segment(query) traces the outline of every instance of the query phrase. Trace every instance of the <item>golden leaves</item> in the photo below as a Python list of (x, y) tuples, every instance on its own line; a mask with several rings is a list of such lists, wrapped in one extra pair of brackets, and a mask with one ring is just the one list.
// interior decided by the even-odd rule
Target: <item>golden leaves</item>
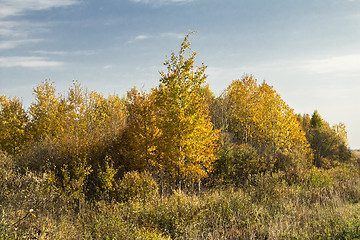
[(27, 135), (26, 137), (25, 129), (28, 122), (28, 118), (20, 100), (16, 97), (12, 98), (8, 98), (4, 96), (1, 96), (0, 101), (0, 149), (12, 154), (16, 154), (20, 150), (22, 146), (26, 141)]
[(229, 105), (230, 113), (229, 112), (230, 123), (229, 130), (234, 133), (237, 140), (243, 143), (250, 143), (259, 148), (264, 148), (268, 151), (274, 153), (279, 150), (297, 150), (305, 151), (307, 147), (307, 141), (299, 123), (293, 111), (280, 97), (273, 88), (264, 82), (260, 86), (254, 77), (250, 75), (240, 80), (235, 80), (228, 88), (225, 93), (225, 97)]
[[(182, 180), (189, 181), (200, 181), (200, 179), (207, 176), (207, 172), (211, 167), (212, 163), (215, 159), (216, 151), (216, 143), (218, 136), (218, 132), (214, 129), (209, 117), (209, 112), (202, 88), (206, 77), (204, 73), (206, 67), (203, 65), (194, 69), (194, 60), (196, 53), (190, 49), (190, 43), (187, 36), (182, 44), (178, 57), (173, 53), (171, 59), (165, 62), (168, 71), (167, 73), (161, 72), (160, 86), (156, 91), (156, 102), (158, 118), (157, 125), (161, 132), (161, 137), (158, 142), (157, 152), (161, 159), (161, 164), (164, 165), (165, 173), (170, 172), (172, 176), (180, 184)], [(187, 50), (190, 51), (187, 58)]]

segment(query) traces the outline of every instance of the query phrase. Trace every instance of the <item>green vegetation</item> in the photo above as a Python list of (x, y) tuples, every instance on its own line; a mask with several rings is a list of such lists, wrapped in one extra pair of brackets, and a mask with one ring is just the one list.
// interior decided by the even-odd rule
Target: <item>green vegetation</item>
[(353, 239), (360, 238), (360, 157), (349, 150), (345, 125), (341, 123), (332, 127), (316, 111), (311, 115), (297, 115), (265, 81), (261, 84), (251, 75), (235, 81), (218, 97), (214, 97), (206, 83), (205, 66), (194, 67), (196, 53), (191, 50), (187, 35), (177, 56), (174, 52), (165, 64), (167, 71), (162, 73), (159, 85), (148, 93), (132, 88), (125, 97), (107, 96), (90, 91), (75, 81), (66, 95), (57, 95), (55, 86), (47, 80), (34, 88), (35, 101), (25, 110), (18, 98), (0, 97), (0, 239)]

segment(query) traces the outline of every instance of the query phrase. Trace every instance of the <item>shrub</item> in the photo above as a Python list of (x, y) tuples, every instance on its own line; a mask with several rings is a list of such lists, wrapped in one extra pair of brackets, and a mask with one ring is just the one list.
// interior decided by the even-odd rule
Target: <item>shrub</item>
[(255, 148), (249, 145), (245, 144), (238, 145), (236, 144), (230, 144), (224, 147), (224, 149), (220, 151), (219, 156), (214, 165), (214, 170), (212, 174), (213, 181), (217, 184), (223, 185), (226, 184), (231, 184), (237, 186), (239, 186), (244, 183), (247, 179), (249, 175), (257, 174), (266, 170), (266, 159), (258, 154)]
[(151, 174), (146, 171), (144, 172), (132, 171), (126, 173), (119, 183), (117, 189), (114, 191), (115, 197), (118, 201), (141, 201), (143, 202), (151, 200), (158, 196), (159, 192), (158, 191), (158, 185), (154, 179), (152, 178)]
[(360, 182), (359, 175), (356, 170), (343, 166), (333, 168), (329, 169), (324, 169), (314, 168), (309, 171), (305, 176), (305, 181), (303, 187), (308, 187), (309, 191), (316, 194), (318, 196), (327, 196), (327, 201), (333, 201), (333, 197), (336, 196), (344, 201), (357, 202), (360, 200), (360, 187), (359, 189)]
[(48, 165), (50, 163), (54, 164), (58, 162), (61, 162), (61, 158), (64, 157), (61, 152), (60, 145), (58, 141), (49, 137), (47, 137), (41, 140), (30, 142), (24, 147), (22, 152), (15, 157), (17, 166), (24, 171), (27, 169), (31, 171), (40, 172), (45, 172)]
[(306, 172), (310, 167), (310, 162), (307, 157), (300, 153), (296, 151), (291, 152), (289, 151), (278, 151), (275, 156), (274, 172), (275, 171), (280, 171), (284, 173), (284, 178), (289, 184), (297, 183), (303, 180), (303, 177)]

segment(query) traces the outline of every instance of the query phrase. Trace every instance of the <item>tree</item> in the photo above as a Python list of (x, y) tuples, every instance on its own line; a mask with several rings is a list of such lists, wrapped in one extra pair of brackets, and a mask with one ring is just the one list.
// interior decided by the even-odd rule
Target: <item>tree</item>
[[(309, 166), (309, 145), (301, 126), (293, 110), (284, 102), (276, 91), (264, 81), (262, 84), (258, 84), (256, 79), (251, 75), (246, 75), (240, 80), (234, 80), (222, 95), (217, 101), (219, 105), (217, 112), (217, 122), (223, 130), (222, 133), (222, 151), (215, 165), (215, 176), (221, 174), (223, 179), (232, 179), (234, 183), (234, 178), (230, 176), (235, 171), (239, 176), (239, 182), (243, 181), (250, 173), (251, 175), (267, 171), (276, 171), (291, 172), (289, 178), (297, 179), (291, 175), (299, 176), (303, 170)], [(249, 149), (256, 150), (257, 158), (252, 155), (240, 154), (241, 151), (246, 151)], [(225, 169), (232, 169), (231, 172)], [(226, 166), (224, 171), (223, 165)]]
[(29, 128), (30, 134), (35, 141), (39, 140), (45, 137), (53, 137), (57, 138), (63, 133), (65, 126), (64, 119), (65, 104), (65, 100), (60, 96), (56, 96), (56, 90), (52, 83), (46, 80), (36, 87), (35, 86), (33, 93), (35, 97), (35, 102), (30, 105), (29, 109), (30, 121)]
[(35, 102), (31, 104), (30, 109), (31, 123), (28, 131), (32, 137), (32, 141), (22, 153), (18, 161), (23, 167), (38, 171), (48, 172), (53, 177), (52, 184), (59, 189), (65, 189), (68, 180), (72, 181), (78, 179), (83, 192), (90, 196), (95, 196), (99, 189), (111, 189), (114, 178), (118, 171), (117, 167), (120, 165), (113, 156), (117, 154), (113, 143), (124, 129), (126, 122), (125, 101), (117, 96), (110, 96), (106, 98), (101, 94), (89, 91), (78, 82), (74, 81), (68, 92), (67, 96), (57, 96), (55, 88), (51, 83), (45, 81), (33, 90), (36, 97)]
[(229, 131), (233, 134), (235, 140), (239, 143), (251, 144), (258, 149), (270, 153), (274, 156), (277, 151), (298, 151), (306, 154), (308, 145), (303, 131), (293, 111), (281, 98), (272, 87), (263, 82), (260, 86), (252, 75), (243, 77), (241, 80), (236, 80), (231, 83), (224, 95), (225, 100), (228, 104)]
[(286, 151), (288, 152), (297, 151), (302, 154), (306, 154), (308, 151), (308, 143), (300, 125), (293, 110), (285, 103), (273, 88), (264, 82), (260, 86), (261, 100), (260, 104), (261, 114), (257, 125), (261, 127), (257, 131), (262, 133), (261, 135), (262, 141), (267, 145), (267, 149), (272, 153), (275, 154), (279, 151)]
[(10, 154), (15, 154), (20, 151), (21, 148), (27, 139), (25, 132), (25, 129), (28, 122), (28, 118), (20, 100), (15, 97), (11, 99), (4, 96), (0, 96), (0, 149), (5, 151)]
[(115, 140), (119, 133), (124, 130), (126, 119), (125, 101), (116, 96), (110, 96), (106, 98), (101, 94), (94, 92), (90, 92), (89, 94), (85, 93), (83, 97), (83, 101), (85, 106), (84, 113), (78, 119), (84, 122), (84, 123), (78, 125), (83, 125), (84, 131), (83, 142), (88, 149), (87, 151), (91, 151), (93, 153), (102, 149), (108, 149), (111, 142)]
[(160, 135), (160, 131), (156, 124), (155, 97), (155, 93), (153, 92), (148, 94), (134, 88), (127, 92), (127, 105), (128, 115), (127, 132), (129, 139), (128, 143), (130, 146), (130, 150), (127, 157), (131, 159), (132, 169), (142, 170), (146, 168), (147, 170), (158, 169), (156, 158), (156, 141), (158, 141)]
[(346, 127), (344, 123), (340, 122), (341, 123), (336, 124), (332, 127), (336, 133), (337, 137), (343, 141), (343, 142), (346, 146), (348, 145), (348, 141)]
[(249, 178), (249, 176), (257, 174), (262, 172), (266, 170), (266, 158), (259, 155), (257, 150), (249, 144), (240, 144), (228, 143), (222, 146), (218, 159), (214, 162), (214, 169), (212, 173), (212, 179), (215, 185), (229, 184), (233, 184), (238, 186), (246, 182)]
[(328, 168), (336, 165), (340, 162), (348, 162), (351, 158), (351, 153), (348, 147), (347, 139), (347, 135), (345, 127), (345, 124), (341, 123), (330, 127), (330, 124), (323, 119), (320, 115), (318, 111), (315, 110), (311, 117), (310, 122), (310, 127), (306, 128), (307, 132), (306, 136), (314, 153), (314, 164), (318, 167), (323, 167)]
[(233, 133), (236, 140), (243, 143), (253, 142), (257, 140), (255, 125), (257, 118), (262, 114), (258, 111), (261, 103), (259, 88), (257, 84), (256, 79), (251, 76), (246, 76), (240, 80), (233, 81), (226, 91), (225, 96), (229, 111), (228, 116), (230, 122), (229, 127), (229, 131)]
[[(216, 142), (218, 138), (218, 131), (214, 130), (209, 115), (209, 111), (200, 90), (204, 83), (206, 78), (205, 72), (206, 66), (203, 65), (194, 69), (194, 62), (196, 54), (190, 48), (189, 34), (187, 35), (181, 45), (179, 56), (172, 53), (171, 58), (163, 63), (167, 68), (167, 72), (161, 71), (160, 85), (156, 91), (156, 101), (158, 117), (157, 126), (161, 132), (161, 136), (157, 142), (157, 152), (160, 166), (168, 179), (175, 179), (180, 187), (183, 181), (194, 182), (200, 182), (201, 178), (206, 177), (215, 159), (216, 149)], [(188, 58), (186, 55), (188, 49), (190, 52)]]
[[(116, 96), (110, 96), (106, 98), (100, 94), (83, 88), (79, 82), (73, 82), (72, 86), (69, 90), (66, 102), (67, 103), (66, 118), (67, 128), (61, 142), (62, 146), (64, 159), (60, 161), (60, 165), (68, 164), (68, 169), (77, 169), (77, 163), (80, 158), (91, 171), (86, 178), (87, 196), (96, 197), (99, 189), (111, 189), (112, 184), (118, 171), (117, 167), (121, 165), (111, 156), (115, 155), (114, 142), (125, 127), (126, 116), (125, 109), (125, 104), (123, 100)], [(60, 178), (65, 174), (60, 172)]]

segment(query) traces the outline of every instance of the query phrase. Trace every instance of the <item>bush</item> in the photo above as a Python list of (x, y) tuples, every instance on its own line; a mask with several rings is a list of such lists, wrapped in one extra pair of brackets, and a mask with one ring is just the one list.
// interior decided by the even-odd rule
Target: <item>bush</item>
[(47, 169), (49, 163), (55, 164), (56, 163), (61, 162), (61, 158), (64, 157), (61, 151), (60, 145), (58, 141), (49, 137), (43, 139), (36, 142), (30, 142), (25, 146), (20, 154), (16, 155), (16, 162), (17, 166), (23, 171), (28, 170), (38, 172), (45, 172)]
[(115, 197), (118, 201), (139, 201), (143, 202), (151, 200), (155, 198), (159, 195), (158, 189), (158, 185), (154, 179), (152, 178), (151, 174), (146, 171), (144, 172), (132, 171), (126, 173), (119, 183), (117, 189), (114, 191)]
[(244, 183), (247, 179), (249, 175), (257, 174), (266, 170), (266, 159), (258, 154), (255, 148), (249, 145), (245, 144), (238, 145), (236, 144), (230, 144), (226, 146), (220, 151), (219, 156), (214, 165), (214, 169), (212, 175), (213, 181), (217, 184), (223, 185), (228, 184), (239, 186)]
[(360, 187), (359, 189), (360, 182), (359, 175), (357, 171), (353, 169), (342, 166), (329, 169), (324, 169), (314, 168), (309, 171), (305, 176), (304, 187), (308, 187), (311, 192), (317, 192), (317, 196), (328, 196), (328, 201), (333, 201), (333, 196), (337, 196), (339, 198), (343, 201), (357, 202), (360, 201)]
[(275, 156), (274, 172), (275, 171), (280, 171), (284, 173), (284, 178), (288, 183), (292, 184), (297, 183), (302, 181), (305, 173), (310, 167), (310, 162), (307, 157), (300, 153), (296, 151), (291, 152), (287, 151), (278, 151)]
[(7, 156), (0, 152), (0, 204), (1, 208), (0, 217), (0, 239), (28, 239), (39, 229), (35, 226), (39, 224), (39, 220), (36, 216), (42, 212), (49, 210), (51, 204), (50, 195), (44, 192), (44, 184), (47, 176), (28, 171), (23, 174), (16, 171), (15, 165), (12, 157)]
[(303, 155), (296, 151), (293, 152), (280, 150), (275, 154), (265, 152), (261, 154), (252, 146), (248, 144), (231, 144), (227, 143), (220, 152), (217, 160), (214, 165), (214, 169), (211, 177), (215, 184), (241, 186), (247, 181), (250, 176), (253, 176), (267, 172), (272, 173), (281, 171), (283, 174), (283, 178), (289, 183), (296, 183), (302, 180), (303, 176), (310, 165), (310, 161)]

